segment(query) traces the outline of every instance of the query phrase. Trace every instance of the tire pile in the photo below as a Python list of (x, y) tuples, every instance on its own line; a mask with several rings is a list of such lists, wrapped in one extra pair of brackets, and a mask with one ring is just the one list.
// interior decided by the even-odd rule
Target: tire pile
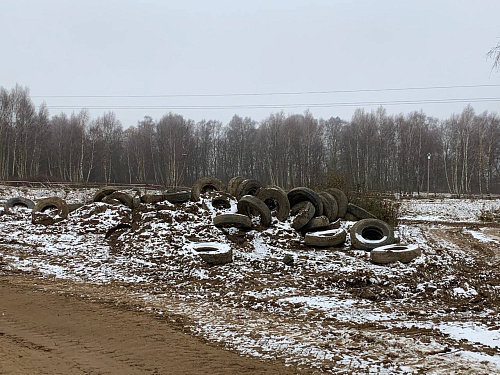
[[(371, 258), (374, 263), (408, 262), (420, 255), (420, 248), (413, 246), (398, 244), (392, 227), (369, 212), (348, 202), (348, 198), (341, 190), (332, 188), (318, 193), (306, 187), (298, 187), (286, 192), (278, 186), (262, 186), (259, 181), (238, 176), (231, 179), (225, 188), (219, 178), (205, 177), (196, 181), (190, 191), (168, 191), (162, 194), (146, 194), (141, 196), (138, 190), (133, 197), (129, 194), (112, 187), (101, 188), (94, 194), (93, 201), (116, 205), (123, 205), (133, 210), (142, 203), (153, 204), (165, 201), (175, 204), (191, 201), (210, 205), (222, 212), (213, 218), (213, 224), (224, 232), (229, 240), (242, 243), (248, 230), (265, 230), (273, 225), (273, 217), (280, 222), (287, 222), (303, 236), (305, 245), (311, 247), (328, 248), (344, 246), (348, 237), (353, 248), (371, 252)], [(68, 214), (84, 204), (67, 204), (63, 199), (56, 197), (44, 198), (36, 202), (20, 197), (8, 199), (4, 206), (4, 211), (7, 215), (16, 206), (23, 206), (32, 210), (32, 224), (51, 225), (67, 218)], [(232, 261), (232, 251), (230, 247), (215, 243), (202, 243), (191, 248), (210, 265), (225, 264)], [(106, 233), (106, 239), (115, 231), (134, 228), (133, 223), (119, 225)], [(341, 228), (341, 220), (348, 221), (356, 221), (348, 230)], [(231, 209), (231, 203), (237, 200), (237, 212)]]

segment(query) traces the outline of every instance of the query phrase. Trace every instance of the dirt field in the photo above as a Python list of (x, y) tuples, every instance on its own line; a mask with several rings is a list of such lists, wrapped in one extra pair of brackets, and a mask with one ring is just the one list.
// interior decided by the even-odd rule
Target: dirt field
[(181, 322), (171, 321), (136, 311), (133, 305), (124, 299), (102, 300), (100, 296), (107, 295), (98, 287), (53, 281), (36, 280), (29, 276), (20, 274), (8, 274), (0, 277), (0, 374), (204, 374), (294, 374), (299, 372), (276, 361), (263, 361), (242, 357), (232, 352), (215, 347), (185, 333)]
[[(39, 372), (101, 373), (127, 366), (132, 367), (116, 373), (152, 373), (193, 373), (191, 350), (204, 354), (195, 362), (202, 373), (268, 373), (401, 374), (500, 373), (500, 232), (497, 224), (477, 221), (481, 210), (500, 208), (499, 201), (440, 200), (404, 202), (399, 233), (402, 242), (419, 244), (423, 255), (408, 264), (375, 265), (367, 252), (352, 249), (348, 239), (343, 247), (322, 249), (306, 247), (300, 234), (291, 228), (290, 223), (274, 220), (270, 229), (255, 228), (236, 243), (213, 226), (212, 220), (219, 212), (207, 202), (198, 203), (143, 205), (133, 212), (120, 206), (90, 203), (71, 213), (67, 220), (50, 226), (32, 225), (29, 213), (21, 211), (0, 217), (0, 299), (7, 301), (14, 314), (3, 306), (0, 330), (1, 356), (20, 350), (32, 353), (2, 363), (2, 372), (11, 373), (24, 366), (42, 366)], [(233, 263), (210, 267), (190, 250), (190, 244), (207, 240), (230, 244), (234, 253)], [(65, 192), (65, 200), (88, 200), (92, 192)], [(130, 223), (131, 227), (104, 239), (106, 232), (121, 223)], [(169, 346), (170, 336), (187, 339), (186, 343)], [(22, 191), (34, 198), (55, 192)], [(285, 254), (294, 258), (293, 266), (281, 262)], [(67, 320), (47, 320), (58, 313)], [(165, 369), (174, 364), (180, 367), (174, 372)], [(342, 226), (347, 229), (354, 223), (345, 221)], [(16, 363), (9, 369), (5, 363)]]

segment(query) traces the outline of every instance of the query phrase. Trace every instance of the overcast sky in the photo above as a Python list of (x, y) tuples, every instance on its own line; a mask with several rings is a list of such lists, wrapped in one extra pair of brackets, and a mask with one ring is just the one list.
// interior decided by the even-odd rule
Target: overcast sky
[[(45, 101), (52, 115), (64, 111), (60, 107), (89, 108), (93, 118), (111, 108), (126, 128), (149, 114), (156, 119), (171, 111), (195, 120), (214, 119), (227, 123), (234, 113), (260, 121), (273, 112), (303, 113), (308, 107), (316, 117), (338, 116), (348, 121), (357, 107), (373, 110), (383, 102), (389, 114), (422, 110), (429, 115), (444, 118), (460, 112), (469, 100), (478, 113), (486, 110), (500, 113), (500, 101), (476, 101), (483, 98), (500, 98), (500, 72), (491, 72), (492, 61), (486, 59), (486, 53), (500, 41), (499, 0), (426, 0), (410, 1), (268, 0), (230, 1), (202, 0), (166, 1), (154, 0), (44, 1), (0, 0), (0, 86), (11, 90), (16, 84), (28, 87), (35, 104)], [(358, 91), (397, 88), (458, 86), (497, 85), (488, 87), (387, 91)], [(221, 94), (300, 93), (287, 95), (215, 96)], [(432, 102), (407, 105), (389, 105), (397, 101), (423, 101)], [(464, 103), (431, 103), (443, 99), (465, 99)], [(104, 98), (67, 96), (123, 96)], [(310, 95), (303, 92), (331, 92)]]

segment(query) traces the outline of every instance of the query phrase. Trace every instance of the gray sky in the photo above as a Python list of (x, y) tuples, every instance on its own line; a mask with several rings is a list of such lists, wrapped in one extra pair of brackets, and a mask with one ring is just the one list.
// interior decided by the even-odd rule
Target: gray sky
[[(88, 107), (93, 118), (112, 108), (124, 126), (135, 125), (145, 114), (157, 119), (170, 110), (195, 120), (214, 119), (227, 123), (234, 113), (261, 121), (272, 112), (303, 113), (308, 107), (316, 117), (350, 119), (356, 107), (372, 110), (378, 106), (361, 104), (468, 98), (477, 112), (488, 111), (500, 112), (500, 101), (471, 102), (479, 98), (500, 98), (500, 87), (486, 87), (422, 90), (351, 92), (320, 94), (237, 96), (188, 96), (222, 94), (304, 92), (468, 85), (500, 85), (500, 72), (491, 72), (492, 61), (484, 56), (499, 40), (500, 0), (461, 1), (457, 0), (379, 1), (298, 0), (204, 1), (200, 0), (168, 1), (95, 0), (77, 1), (48, 0), (42, 1), (0, 0), (0, 32), (1, 37), (0, 85), (10, 90), (16, 83), (29, 87), (32, 98), (38, 104), (45, 100), (52, 115), (64, 111), (56, 106), (71, 106), (77, 110)], [(428, 115), (444, 118), (463, 109), (466, 103), (419, 103), (408, 105), (384, 105), (390, 114), (422, 109)], [(108, 98), (51, 96), (100, 96), (165, 96)], [(170, 108), (132, 108), (139, 106), (157, 106)], [(338, 103), (360, 104), (339, 107)], [(311, 104), (293, 108), (291, 104)], [(312, 107), (318, 104), (331, 104), (323, 107)], [(195, 110), (191, 107), (213, 107)], [(100, 105), (107, 109), (92, 109)]]

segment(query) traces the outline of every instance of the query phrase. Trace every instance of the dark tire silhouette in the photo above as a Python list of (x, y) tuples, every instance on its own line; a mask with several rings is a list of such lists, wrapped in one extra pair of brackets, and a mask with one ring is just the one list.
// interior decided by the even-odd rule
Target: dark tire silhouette
[(257, 193), (256, 197), (263, 201), (267, 205), (271, 212), (275, 212), (278, 220), (283, 222), (289, 217), (290, 213), (290, 204), (288, 200), (287, 195), (281, 188), (273, 187), (267, 187), (262, 189)]
[(209, 192), (216, 191), (222, 191), (222, 183), (219, 179), (211, 177), (204, 177), (197, 180), (194, 184), (191, 191), (191, 200), (195, 202), (199, 201), (202, 194)]
[(311, 189), (304, 187), (298, 187), (289, 191), (287, 195), (291, 206), (292, 207), (299, 203), (304, 201), (308, 201), (312, 203), (315, 209), (314, 216), (321, 216), (323, 213), (323, 205), (322, 198), (315, 192)]
[(225, 228), (234, 227), (244, 229), (250, 229), (252, 225), (251, 220), (248, 216), (241, 214), (228, 213), (226, 214), (217, 215), (213, 220), (214, 225), (219, 228)]
[(259, 191), (262, 187), (262, 185), (259, 181), (251, 179), (246, 179), (241, 182), (236, 189), (235, 197), (239, 200), (240, 199), (244, 196), (249, 195), (255, 196)]
[(299, 230), (305, 226), (314, 216), (315, 209), (313, 205), (310, 201), (306, 200), (299, 203), (293, 206), (291, 210), (291, 216), (295, 216), (292, 223), (292, 227), (296, 230)]
[(35, 204), (32, 200), (26, 198), (20, 197), (15, 197), (7, 200), (4, 205), (4, 210), (6, 214), (9, 214), (11, 209), (16, 206), (22, 206), (29, 209), (34, 209), (32, 208), (36, 205)]
[(246, 195), (239, 200), (237, 204), (238, 209), (238, 213), (250, 216), (254, 214), (258, 214), (261, 219), (260, 224), (264, 227), (269, 227), (271, 224), (271, 212), (268, 207), (263, 201), (256, 197), (250, 195)]
[(100, 202), (104, 199), (103, 198), (117, 191), (117, 189), (113, 187), (107, 187), (107, 186), (100, 189), (94, 194), (93, 201), (96, 202)]
[(117, 191), (114, 192), (106, 196), (102, 199), (102, 202), (107, 203), (111, 202), (113, 200), (119, 201), (120, 202), (128, 207), (132, 209), (134, 208), (134, 203), (133, 198), (129, 195), (125, 193)]
[(323, 201), (323, 215), (327, 216), (330, 222), (332, 222), (336, 220), (338, 216), (338, 205), (336, 199), (330, 194), (326, 192), (321, 192), (318, 194), (322, 197)]
[(226, 192), (233, 196), (236, 196), (237, 189), (240, 183), (245, 180), (245, 178), (241, 176), (236, 176), (229, 180), (229, 181), (226, 188)]
[(341, 217), (340, 218), (344, 217), (347, 212), (348, 199), (344, 192), (342, 190), (335, 188), (331, 188), (326, 190), (325, 191), (330, 194), (336, 199), (338, 206), (338, 217)]
[(356, 249), (369, 251), (377, 247), (393, 244), (394, 242), (394, 230), (389, 224), (381, 220), (375, 219), (364, 219), (355, 223), (351, 228), (349, 232), (352, 246)]
[[(69, 211), (68, 206), (65, 201), (58, 197), (50, 197), (39, 200), (35, 205), (32, 210), (32, 223), (35, 224), (51, 225), (55, 223), (66, 219), (68, 215)], [(50, 208), (54, 208), (56, 211), (50, 214), (43, 212)]]

